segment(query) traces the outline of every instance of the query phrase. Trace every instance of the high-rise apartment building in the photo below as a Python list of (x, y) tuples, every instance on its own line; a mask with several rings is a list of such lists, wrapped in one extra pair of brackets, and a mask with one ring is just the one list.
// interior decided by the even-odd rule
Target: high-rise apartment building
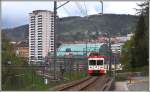
[(31, 63), (44, 62), (45, 58), (48, 54), (50, 52), (54, 52), (54, 15), (53, 17), (54, 13), (53, 12), (46, 10), (36, 10), (31, 13), (29, 13), (30, 18), (29, 21), (30, 21), (29, 24), (29, 63)]

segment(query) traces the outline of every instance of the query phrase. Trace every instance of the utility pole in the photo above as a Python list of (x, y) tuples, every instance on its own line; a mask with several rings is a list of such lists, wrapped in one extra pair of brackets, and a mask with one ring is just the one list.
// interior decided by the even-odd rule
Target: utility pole
[(54, 79), (56, 79), (56, 30), (57, 26), (56, 28), (57, 23), (56, 25), (57, 17), (56, 19), (57, 13), (57, 1), (54, 1), (54, 53), (53, 57), (55, 58), (53, 58), (54, 64)]
[(87, 39), (86, 41), (86, 57), (87, 55)]
[(100, 0), (101, 6), (102, 4), (101, 11), (102, 13), (100, 14), (103, 14), (103, 0)]
[(111, 45), (110, 33), (109, 32), (107, 33), (109, 40), (109, 44), (108, 42), (109, 48), (109, 74), (111, 77), (111, 65), (112, 67), (111, 60), (111, 56), (112, 58), (111, 54), (112, 56)]
[(67, 1), (63, 4), (57, 7), (57, 0), (54, 0), (54, 11), (53, 9), (54, 13), (54, 52), (53, 56), (54, 66), (54, 79), (56, 79), (56, 61), (57, 53), (56, 55), (57, 51), (56, 42), (56, 38), (57, 24), (57, 9), (63, 6), (69, 2), (70, 1)]

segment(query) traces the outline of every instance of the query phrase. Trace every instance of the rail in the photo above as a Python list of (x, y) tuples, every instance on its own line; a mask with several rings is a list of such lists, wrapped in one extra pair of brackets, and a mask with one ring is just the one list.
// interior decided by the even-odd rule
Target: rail
[(114, 81), (114, 79), (108, 78), (105, 83), (104, 86), (99, 90), (102, 91), (109, 91)]
[[(88, 77), (75, 81), (65, 84), (55, 87), (51, 90), (56, 91), (82, 91), (87, 90), (88, 91), (92, 89), (93, 90), (98, 91), (96, 90), (102, 91), (106, 91), (110, 90), (112, 84), (114, 80), (105, 76), (101, 77), (94, 77), (88, 76)], [(95, 88), (91, 85), (97, 82), (98, 84), (95, 85), (102, 85), (97, 89), (93, 89)], [(100, 82), (97, 81), (102, 81)]]

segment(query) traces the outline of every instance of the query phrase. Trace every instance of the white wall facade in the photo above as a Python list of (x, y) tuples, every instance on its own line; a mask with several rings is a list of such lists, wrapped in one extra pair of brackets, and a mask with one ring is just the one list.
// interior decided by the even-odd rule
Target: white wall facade
[(53, 12), (45, 10), (36, 10), (29, 14), (30, 17), (29, 22), (29, 63), (44, 62), (45, 56), (49, 55), (48, 54), (48, 52), (53, 52), (54, 50), (54, 23)]

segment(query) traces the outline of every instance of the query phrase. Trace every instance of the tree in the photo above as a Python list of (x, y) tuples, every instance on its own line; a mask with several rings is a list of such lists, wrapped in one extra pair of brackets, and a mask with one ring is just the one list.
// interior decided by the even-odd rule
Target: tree
[(126, 42), (124, 46), (123, 46), (121, 59), (123, 64), (127, 66), (129, 67), (127, 68), (133, 68), (131, 69), (143, 67), (145, 66), (148, 66), (149, 61), (148, 60), (149, 54), (148, 49), (149, 51), (149, 44), (148, 46), (149, 41), (148, 38), (149, 40), (148, 23), (149, 16), (148, 9), (149, 11), (148, 6), (148, 2), (147, 2), (145, 3), (144, 3), (140, 5), (143, 8), (140, 11), (139, 19), (137, 23), (136, 30), (133, 37), (132, 36), (131, 40)]

